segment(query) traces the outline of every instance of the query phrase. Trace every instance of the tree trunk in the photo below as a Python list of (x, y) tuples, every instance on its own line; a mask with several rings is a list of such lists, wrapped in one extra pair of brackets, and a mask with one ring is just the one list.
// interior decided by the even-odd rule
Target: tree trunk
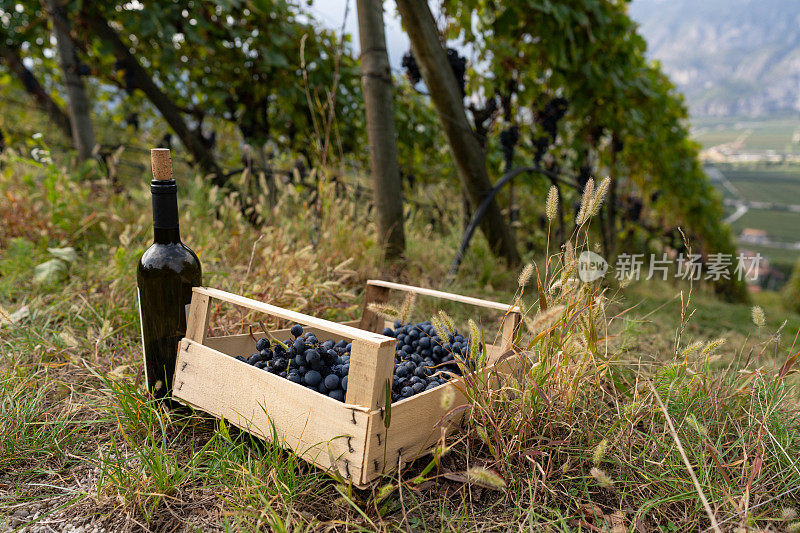
[(374, 201), (377, 213), (378, 238), (384, 247), (384, 256), (387, 261), (396, 261), (403, 258), (405, 243), (403, 220), (402, 190), (397, 151), (393, 113), (392, 78), (386, 47), (382, 0), (357, 0), (357, 9), (361, 56), (362, 85), (364, 96)]
[[(476, 210), (492, 187), (487, 171), (485, 154), (481, 149), (467, 120), (461, 93), (446, 57), (434, 19), (426, 0), (397, 0), (398, 11), (411, 43), (411, 47), (448, 140), (460, 178), (467, 192), (472, 210)], [(517, 265), (520, 259), (513, 237), (496, 201), (493, 199), (481, 223), (481, 229), (495, 254), (505, 257), (510, 264)]]
[(46, 0), (47, 13), (52, 25), (52, 32), (56, 39), (59, 63), (63, 74), (71, 125), (73, 144), (81, 161), (91, 158), (96, 143), (94, 131), (91, 119), (91, 111), (83, 81), (79, 72), (79, 64), (74, 44), (70, 35), (70, 28), (69, 23), (58, 0)]
[(170, 99), (154, 82), (152, 78), (131, 52), (128, 47), (102, 17), (94, 13), (83, 12), (83, 19), (97, 36), (112, 46), (116, 55), (130, 71), (135, 87), (142, 90), (150, 101), (159, 111), (165, 120), (178, 136), (183, 144), (203, 171), (212, 175), (212, 182), (219, 187), (225, 186), (227, 180), (214, 158), (211, 150), (205, 143), (197, 131), (189, 128), (177, 106)]
[(33, 98), (40, 109), (46, 113), (54, 124), (62, 130), (67, 137), (71, 137), (72, 133), (70, 119), (66, 112), (55, 102), (29, 69), (25, 67), (17, 50), (6, 44), (5, 35), (0, 25), (0, 54), (14, 74), (18, 77), (24, 88)]

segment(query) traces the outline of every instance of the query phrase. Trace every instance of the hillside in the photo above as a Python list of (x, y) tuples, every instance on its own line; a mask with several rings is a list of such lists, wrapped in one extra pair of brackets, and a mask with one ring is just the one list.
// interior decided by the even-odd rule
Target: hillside
[(685, 0), (636, 0), (631, 4), (630, 13), (641, 25), (641, 30), (648, 42), (650, 57), (660, 60), (665, 70), (686, 96), (692, 115), (699, 116), (762, 115), (800, 109), (800, 3), (777, 0), (708, 0), (701, 2)]

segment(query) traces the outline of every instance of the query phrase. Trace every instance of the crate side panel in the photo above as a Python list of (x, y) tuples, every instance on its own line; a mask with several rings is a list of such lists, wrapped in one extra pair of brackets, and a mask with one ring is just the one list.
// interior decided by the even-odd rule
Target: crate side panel
[(368, 414), (362, 410), (342, 403), (237, 360), (207, 347), (184, 339), (179, 350), (173, 394), (177, 399), (217, 417), (222, 417), (238, 427), (266, 439), (272, 439), (271, 421), (274, 426), (279, 440), (298, 455), (324, 469), (335, 468), (343, 477), (359, 482), (364, 457)]
[[(463, 388), (463, 382), (459, 378), (433, 389), (394, 404), (391, 410), (390, 426), (386, 429), (384, 421), (385, 411), (373, 411), (370, 415), (367, 440), (367, 450), (362, 480), (362, 484), (370, 481), (384, 472), (389, 473), (397, 470), (399, 457), (406, 463), (424, 454), (434, 445), (441, 435), (442, 427), (449, 433), (460, 423), (463, 417), (463, 412), (457, 413), (444, 423), (440, 423), (449, 411), (468, 402), (466, 398), (459, 388)], [(452, 401), (444, 399), (452, 396)]]
[[(463, 378), (457, 378), (441, 386), (393, 404), (389, 428), (385, 427), (384, 421), (385, 411), (377, 410), (371, 412), (368, 426), (367, 447), (361, 483), (366, 484), (384, 473), (389, 473), (397, 470), (399, 460), (406, 464), (420, 456), (428, 453), (442, 435), (442, 429), (448, 434), (453, 432), (462, 422), (466, 411), (456, 409), (460, 406), (468, 404), (468, 400), (462, 391), (465, 387)], [(480, 380), (491, 380), (484, 385), (496, 390), (501, 384), (497, 378), (501, 375), (517, 374), (523, 369), (522, 358), (518, 355), (514, 355), (482, 371)], [(488, 345), (488, 354), (501, 348)], [(452, 410), (456, 411), (444, 421), (445, 415)]]

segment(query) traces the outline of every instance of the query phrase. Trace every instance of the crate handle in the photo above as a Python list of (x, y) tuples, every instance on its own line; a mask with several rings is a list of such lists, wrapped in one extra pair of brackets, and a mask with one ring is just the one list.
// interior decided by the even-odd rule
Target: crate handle
[(299, 313), (220, 290), (206, 287), (194, 287), (187, 325), (186, 337), (203, 345), (207, 334), (209, 313), (211, 299), (215, 299), (264, 313), (268, 315), (304, 325), (314, 327), (326, 332), (352, 339), (350, 370), (346, 398), (346, 403), (372, 409), (381, 409), (385, 401), (386, 377), (392, 377), (396, 339), (376, 333)]
[[(202, 343), (205, 337), (197, 338), (200, 331), (207, 331), (208, 307), (211, 298), (264, 313), (268, 315), (304, 325), (314, 327), (326, 332), (353, 339), (356, 339), (381, 346), (396, 339), (376, 333), (341, 324), (279, 307), (217, 289), (205, 287), (193, 287), (193, 293), (192, 304), (187, 325), (187, 337), (198, 342)], [(206, 312), (201, 312), (205, 306)]]
[(504, 313), (500, 344), (502, 353), (512, 348), (517, 328), (521, 321), (522, 312), (520, 307), (442, 291), (380, 280), (368, 280), (366, 290), (362, 315), (361, 328), (367, 330), (376, 330), (379, 324), (383, 323), (381, 318), (368, 309), (369, 304), (374, 302), (385, 303), (388, 299), (388, 290), (396, 290), (406, 292), (412, 292), (420, 295), (443, 299), (474, 306), (497, 310)]

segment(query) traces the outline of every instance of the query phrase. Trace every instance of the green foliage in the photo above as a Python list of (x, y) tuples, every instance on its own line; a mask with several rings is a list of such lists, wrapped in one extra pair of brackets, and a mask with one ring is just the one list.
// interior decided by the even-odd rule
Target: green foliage
[[(645, 55), (646, 44), (627, 12), (627, 1), (593, 0), (542, 2), (531, 0), (499, 3), (488, 0), (443, 0), (442, 4), (449, 20), (448, 33), (477, 49), (479, 63), (487, 72), (473, 72), (471, 82), (486, 95), (498, 94), (517, 102), (514, 120), (534, 129), (541, 126), (528, 120), (548, 99), (557, 95), (567, 99), (569, 106), (565, 121), (559, 125), (559, 140), (550, 152), (562, 166), (576, 173), (588, 161), (595, 160), (594, 173), (613, 175), (618, 190), (642, 197), (643, 201), (658, 212), (664, 230), (677, 225), (683, 226), (691, 241), (705, 253), (732, 253), (734, 249), (730, 233), (721, 222), (722, 209), (717, 195), (703, 173), (697, 158), (698, 147), (690, 141), (686, 125), (687, 113), (682, 98), (657, 65), (647, 61)], [(744, 296), (742, 284), (727, 282), (718, 290), (730, 298), (740, 298)], [(649, 201), (652, 193), (658, 193), (658, 201)]]

